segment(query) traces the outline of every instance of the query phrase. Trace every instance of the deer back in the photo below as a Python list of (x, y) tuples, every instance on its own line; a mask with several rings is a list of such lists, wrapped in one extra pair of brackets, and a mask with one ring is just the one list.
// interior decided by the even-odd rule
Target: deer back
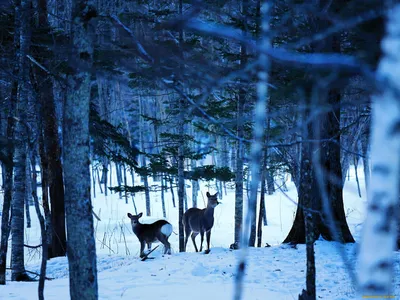
[(214, 209), (219, 203), (217, 199), (217, 192), (215, 195), (211, 195), (207, 192), (208, 201), (206, 209), (191, 208), (185, 212), (183, 222), (185, 227), (189, 226), (191, 230), (195, 232), (208, 231), (213, 227), (214, 221)]
[(150, 242), (154, 242), (158, 240), (157, 235), (162, 234), (168, 238), (172, 232), (172, 225), (168, 221), (164, 220), (159, 220), (153, 223), (149, 224), (143, 224), (139, 222), (139, 218), (143, 215), (141, 214), (135, 216), (128, 214), (128, 216), (131, 220), (132, 229), (135, 234), (140, 241)]
[(205, 209), (191, 208), (185, 212), (184, 219), (184, 226), (189, 226), (191, 230), (195, 232), (199, 232), (205, 229), (204, 222), (204, 215)]

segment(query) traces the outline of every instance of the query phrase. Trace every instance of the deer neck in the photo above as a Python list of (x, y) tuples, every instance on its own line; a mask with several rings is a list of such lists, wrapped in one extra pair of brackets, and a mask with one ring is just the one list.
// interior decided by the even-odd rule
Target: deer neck
[(132, 226), (132, 229), (134, 233), (139, 233), (141, 230), (142, 224), (138, 222), (135, 226)]
[(210, 206), (207, 206), (204, 212), (204, 215), (207, 217), (213, 217), (214, 211), (214, 207)]

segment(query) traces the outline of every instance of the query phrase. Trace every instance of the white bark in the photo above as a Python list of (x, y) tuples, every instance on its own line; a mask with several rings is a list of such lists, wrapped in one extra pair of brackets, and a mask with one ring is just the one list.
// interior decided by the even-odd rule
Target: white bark
[[(254, 110), (254, 114), (255, 122), (253, 132), (253, 138), (254, 140), (251, 146), (251, 160), (250, 164), (251, 170), (251, 180), (250, 195), (248, 205), (248, 209), (245, 221), (240, 245), (241, 247), (241, 251), (239, 256), (238, 269), (236, 277), (236, 285), (234, 299), (238, 300), (242, 298), (243, 288), (243, 278), (245, 273), (246, 261), (251, 225), (256, 215), (256, 207), (258, 188), (260, 180), (260, 161), (262, 160), (263, 152), (264, 133), (267, 115), (268, 80), (269, 61), (264, 51), (259, 54), (259, 67), (257, 89), (257, 101)], [(261, 6), (261, 26), (262, 32), (261, 45), (261, 49), (265, 50), (270, 47), (270, 41), (268, 36), (269, 32), (269, 14), (268, 16), (269, 5), (267, 1), (262, 1)]]
[(400, 87), (399, 77), (400, 63), (400, 5), (396, 5), (389, 13), (386, 36), (382, 42), (383, 56), (378, 68), (378, 75), (382, 79), (384, 91), (380, 94), (373, 97), (372, 116), (371, 149), (372, 175), (368, 195), (368, 212), (364, 225), (359, 257), (359, 268), (358, 272), (359, 292), (365, 296), (381, 296), (390, 295), (392, 286), (393, 272), (393, 252), (396, 246), (399, 199), (400, 129), (400, 99), (399, 95)]

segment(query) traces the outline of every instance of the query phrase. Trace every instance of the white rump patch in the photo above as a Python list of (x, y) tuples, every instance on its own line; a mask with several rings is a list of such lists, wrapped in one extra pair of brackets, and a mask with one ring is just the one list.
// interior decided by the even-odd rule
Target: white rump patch
[(173, 229), (171, 224), (166, 224), (162, 226), (161, 229), (161, 233), (162, 233), (167, 237), (169, 237), (172, 233)]

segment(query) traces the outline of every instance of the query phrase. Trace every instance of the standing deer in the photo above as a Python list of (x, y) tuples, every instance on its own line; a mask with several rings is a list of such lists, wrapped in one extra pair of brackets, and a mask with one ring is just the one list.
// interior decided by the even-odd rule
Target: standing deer
[(164, 220), (159, 220), (151, 224), (143, 224), (138, 221), (142, 217), (142, 213), (135, 215), (128, 213), (127, 215), (131, 220), (132, 229), (135, 234), (139, 240), (141, 245), (140, 254), (141, 258), (145, 256), (144, 252), (145, 244), (146, 242), (149, 250), (151, 250), (151, 244), (154, 242), (161, 242), (164, 246), (164, 254), (171, 254), (171, 247), (168, 239), (171, 234), (173, 230), (172, 225), (168, 221)]
[(211, 230), (213, 226), (214, 222), (214, 209), (219, 203), (217, 199), (218, 192), (212, 196), (209, 192), (206, 193), (208, 200), (207, 207), (204, 209), (195, 208), (191, 208), (185, 212), (182, 220), (185, 232), (185, 250), (186, 252), (186, 247), (190, 233), (192, 233), (191, 236), (196, 252), (199, 252), (195, 241), (196, 236), (200, 233), (201, 238), (200, 253), (202, 250), (203, 242), (204, 238), (204, 234), (206, 231), (207, 243), (207, 249), (205, 252), (206, 254), (210, 252), (210, 242)]

